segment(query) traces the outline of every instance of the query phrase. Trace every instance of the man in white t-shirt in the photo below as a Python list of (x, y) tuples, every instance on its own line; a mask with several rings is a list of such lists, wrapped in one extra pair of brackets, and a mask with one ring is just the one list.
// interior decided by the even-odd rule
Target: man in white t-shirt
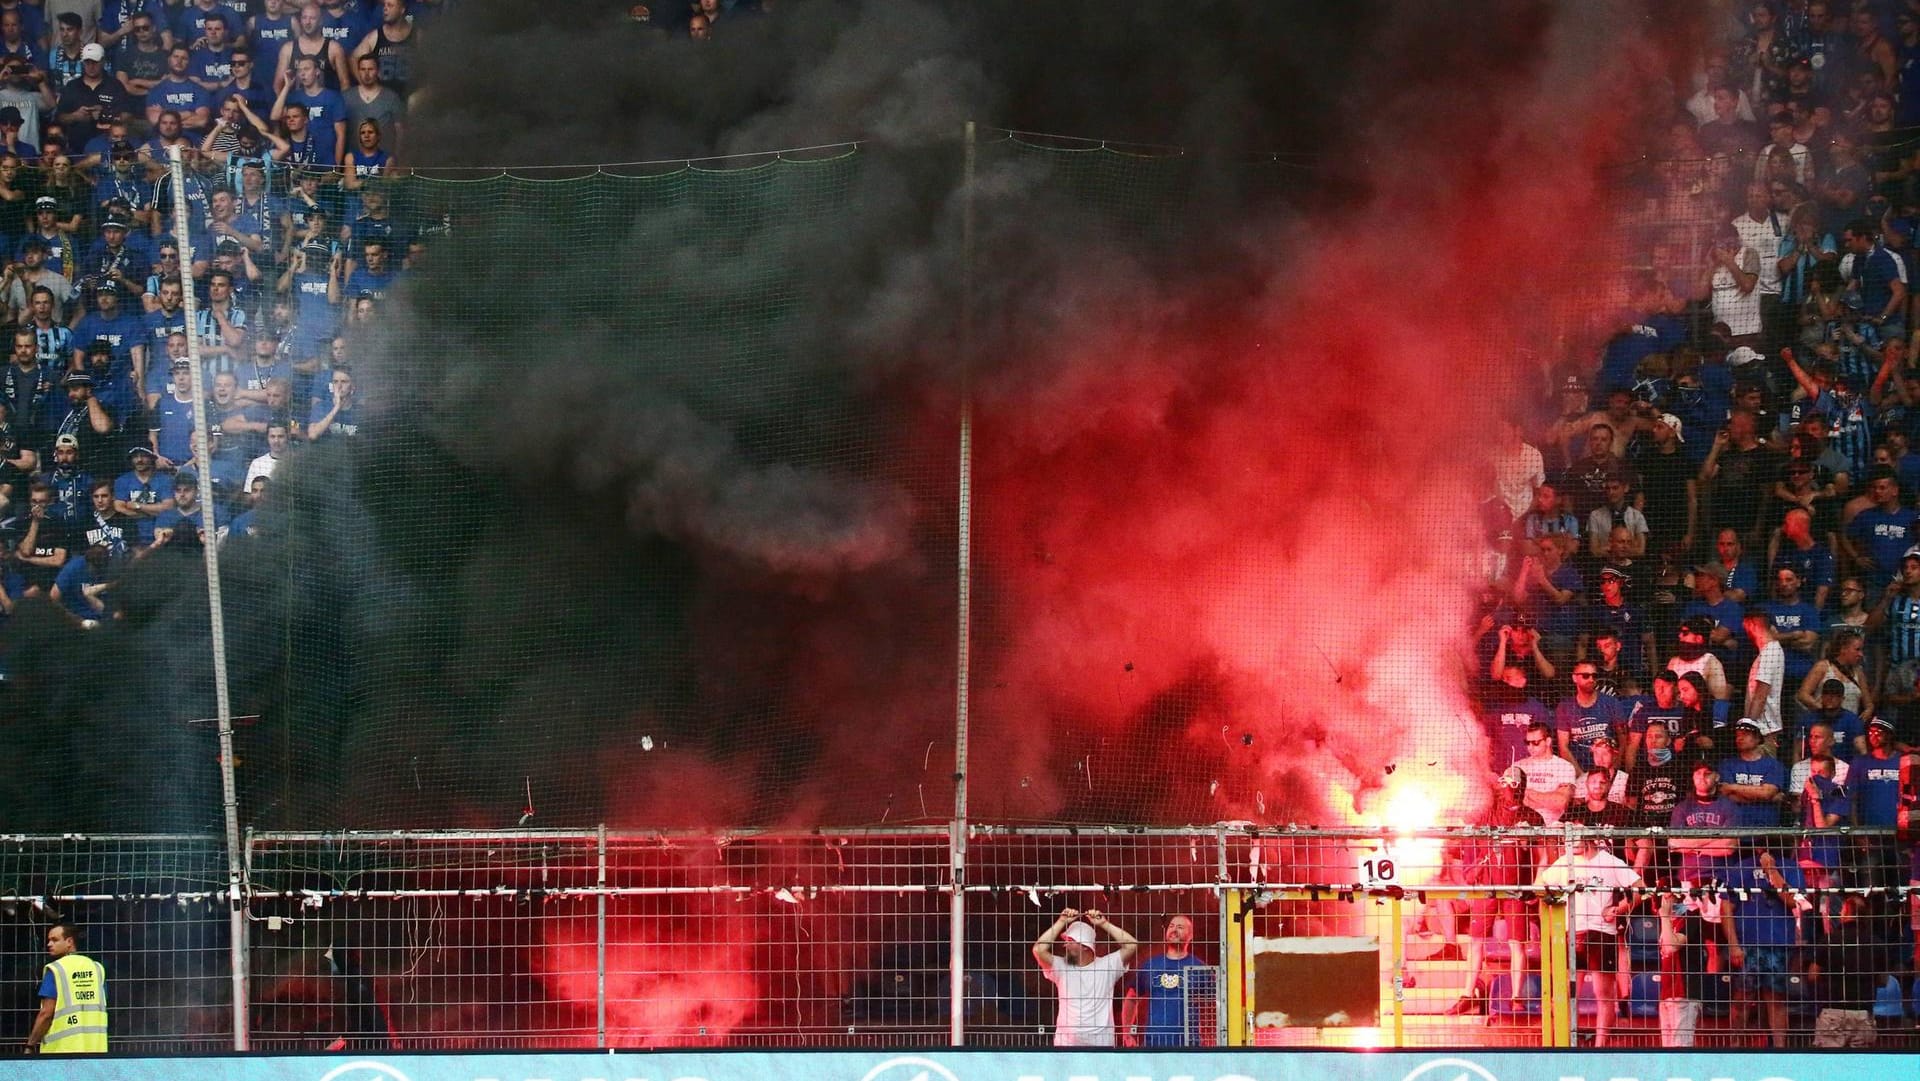
[[(1111, 923), (1096, 909), (1083, 914), (1069, 907), (1033, 942), (1032, 953), (1048, 980), (1055, 985), (1060, 999), (1053, 1046), (1116, 1046), (1116, 1035), (1113, 1010), (1115, 987), (1138, 949), (1137, 939)], [(1119, 944), (1117, 949), (1102, 956), (1095, 951), (1096, 928), (1104, 931)]]
[(1768, 744), (1768, 753), (1775, 753), (1783, 726), (1783, 686), (1785, 682), (1785, 654), (1770, 617), (1763, 612), (1755, 611), (1744, 616), (1743, 626), (1757, 650), (1757, 656), (1749, 670), (1743, 714), (1756, 721)]
[(1595, 1046), (1606, 1046), (1617, 1011), (1618, 985), (1619, 931), (1622, 919), (1638, 904), (1638, 897), (1626, 892), (1640, 887), (1642, 880), (1627, 863), (1602, 847), (1592, 836), (1582, 836), (1575, 845), (1541, 872), (1536, 885), (1573, 890), (1569, 897), (1569, 921), (1575, 934), (1575, 975), (1592, 975), (1596, 1001)]
[(1577, 771), (1573, 762), (1554, 753), (1554, 736), (1552, 728), (1542, 722), (1535, 722), (1526, 728), (1525, 739), (1527, 754), (1513, 763), (1526, 777), (1525, 805), (1538, 812), (1546, 825), (1558, 824), (1572, 800)]

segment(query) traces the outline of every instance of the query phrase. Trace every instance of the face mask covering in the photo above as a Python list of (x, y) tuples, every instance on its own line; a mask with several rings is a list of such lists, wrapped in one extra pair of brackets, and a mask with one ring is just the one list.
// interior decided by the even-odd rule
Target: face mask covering
[(1667, 764), (1673, 757), (1672, 748), (1658, 749), (1647, 748), (1648, 759), (1652, 764), (1657, 766)]

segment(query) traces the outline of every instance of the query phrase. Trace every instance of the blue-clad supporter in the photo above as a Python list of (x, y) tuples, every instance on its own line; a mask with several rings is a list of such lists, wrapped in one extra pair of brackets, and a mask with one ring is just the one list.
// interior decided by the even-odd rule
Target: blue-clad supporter
[(105, 476), (108, 469), (117, 475), (124, 452), (126, 426), (144, 405), (144, 397), (138, 392), (134, 370), (116, 363), (112, 346), (103, 340), (95, 340), (81, 351), (80, 370), (92, 377), (92, 394), (116, 421), (119, 427), (107, 445), (112, 451), (97, 467)]
[[(294, 79), (282, 89), (274, 105), (270, 119), (281, 122), (294, 106), (304, 107), (307, 125), (314, 141), (313, 160), (329, 168), (337, 167), (342, 163), (347, 146), (346, 102), (339, 92), (325, 84), (320, 62), (310, 57), (302, 57), (294, 63)], [(290, 131), (287, 137), (290, 143), (299, 142)]]
[(155, 34), (162, 30), (170, 30), (170, 24), (166, 17), (164, 0), (101, 0), (96, 26), (96, 38), (111, 49), (131, 36), (142, 14), (156, 27)]
[(1720, 578), (1722, 590), (1726, 597), (1738, 604), (1745, 605), (1761, 598), (1761, 578), (1759, 563), (1746, 555), (1740, 531), (1728, 528), (1716, 531), (1715, 540), (1714, 559), (1705, 565), (1714, 569)]
[[(1212, 976), (1211, 966), (1190, 951), (1194, 932), (1192, 919), (1182, 914), (1169, 917), (1164, 934), (1165, 950), (1139, 963), (1128, 979), (1122, 1011), (1120, 1042), (1123, 1046), (1168, 1047), (1187, 1046), (1196, 1042), (1198, 1015), (1189, 1005), (1211, 993), (1210, 986), (1195, 986), (1195, 980)], [(398, 0), (388, 0), (389, 9), (398, 5)]]
[(1844, 706), (1846, 686), (1840, 679), (1826, 679), (1816, 693), (1817, 706), (1804, 714), (1799, 728), (1797, 757), (1803, 761), (1812, 751), (1811, 731), (1817, 726), (1826, 728), (1828, 744), (1825, 750), (1842, 758), (1842, 771), (1836, 779), (1842, 784), (1846, 784), (1845, 762), (1865, 748), (1865, 723), (1858, 714)]
[(1537, 551), (1540, 539), (1552, 535), (1571, 536), (1577, 544), (1582, 533), (1579, 518), (1563, 505), (1557, 488), (1549, 484), (1543, 484), (1536, 488), (1532, 507), (1521, 519), (1518, 530), (1520, 537), (1530, 545), (1530, 550)]
[[(293, 322), (284, 332), (283, 345), (289, 352), (295, 371), (314, 382), (321, 365), (327, 362), (328, 347), (340, 321), (338, 309), (333, 299), (339, 296), (338, 280), (342, 272), (343, 259), (336, 246), (323, 239), (315, 238), (307, 241), (295, 250), (278, 280), (277, 290), (291, 298)], [(297, 383), (294, 391), (304, 401), (311, 388), (305, 390)], [(318, 215), (310, 215), (309, 221), (318, 220)]]
[(89, 348), (97, 342), (106, 342), (112, 359), (111, 372), (116, 376), (145, 370), (149, 338), (145, 322), (122, 304), (122, 290), (117, 278), (103, 278), (97, 282), (93, 291), (94, 309), (79, 320), (73, 331), (75, 362), (83, 361)]
[(350, 244), (350, 254), (357, 256), (365, 242), (378, 239), (388, 244), (390, 249), (404, 245), (408, 239), (403, 225), (392, 213), (388, 193), (383, 183), (367, 183), (359, 191), (360, 210), (347, 223), (344, 233)]
[[(1668, 824), (1671, 830), (1718, 831), (1736, 828), (1741, 815), (1735, 804), (1720, 793), (1720, 775), (1712, 764), (1702, 761), (1694, 765), (1691, 772), (1692, 791), (1675, 806)], [(1668, 846), (1679, 855), (1678, 873), (1683, 886), (1693, 888), (1724, 880), (1727, 867), (1740, 848), (1737, 839), (1728, 836), (1672, 837)]]
[[(1812, 512), (1802, 505), (1792, 505), (1783, 516), (1781, 526), (1775, 536), (1771, 564), (1777, 584), (1781, 571), (1791, 571), (1797, 582), (1801, 601), (1810, 600), (1816, 610), (1824, 610), (1835, 582), (1835, 561), (1831, 550), (1815, 535)], [(1789, 462), (1789, 471), (1803, 477), (1811, 469), (1805, 461)], [(1807, 595), (1809, 588), (1812, 592), (1810, 599)]]
[(187, 72), (189, 78), (209, 94), (210, 98), (219, 94), (233, 76), (233, 36), (227, 17), (207, 18), (203, 23), (204, 33), (190, 54)]
[(87, 628), (114, 617), (109, 579), (110, 559), (106, 548), (97, 545), (84, 548), (81, 552), (70, 557), (56, 578), (50, 597), (72, 618)]
[(1858, 291), (1865, 320), (1878, 328), (1883, 339), (1906, 336), (1905, 310), (1909, 285), (1904, 261), (1879, 243), (1879, 231), (1872, 218), (1860, 217), (1847, 223), (1841, 238), (1845, 254), (1841, 260), (1839, 270), (1851, 289)]
[(125, 217), (109, 216), (101, 223), (100, 235), (89, 248), (81, 266), (83, 288), (109, 281), (128, 295), (137, 295), (152, 269), (148, 258), (140, 248), (129, 241), (131, 221)]
[(89, 371), (68, 371), (62, 380), (69, 407), (55, 427), (55, 442), (63, 437), (73, 441), (78, 464), (89, 471), (102, 471), (113, 468), (121, 447), (119, 432), (126, 417), (113, 414), (104, 400), (94, 394), (94, 379)]
[(350, 53), (378, 24), (378, 16), (360, 0), (319, 0), (322, 14), (324, 37)]
[(15, 250), (24, 262), (29, 249), (37, 246), (43, 250), (45, 268), (54, 273), (65, 274), (72, 255), (69, 237), (58, 227), (59, 199), (43, 194), (34, 200), (34, 214), (27, 233)]
[(44, 286), (36, 286), (30, 293), (27, 320), (19, 329), (34, 334), (36, 352), (42, 363), (56, 370), (62, 370), (69, 366), (73, 352), (72, 332), (61, 317), (60, 306), (52, 291)]
[(34, 69), (45, 71), (48, 67), (46, 54), (39, 44), (46, 38), (44, 23), (39, 8), (25, 3), (16, 3), (10, 6), (0, 7), (0, 58), (24, 62)]
[(369, 238), (360, 246), (360, 253), (347, 277), (343, 290), (344, 296), (356, 300), (369, 297), (378, 303), (390, 300), (401, 274), (393, 267), (389, 242), (379, 238)]
[[(185, 335), (188, 329), (184, 304), (184, 286), (177, 272), (177, 247), (169, 242), (161, 248), (161, 265), (155, 269), (162, 276), (156, 280), (150, 279), (152, 302), (143, 318), (150, 361), (157, 361), (167, 347), (167, 339), (176, 334)], [(154, 382), (155, 364), (151, 362), (147, 365), (148, 383), (144, 390), (150, 394), (160, 391)], [(161, 370), (160, 377), (165, 379), (165, 371)]]
[(1526, 732), (1534, 724), (1551, 725), (1551, 718), (1546, 707), (1529, 689), (1526, 669), (1516, 665), (1507, 665), (1498, 674), (1499, 678), (1489, 683), (1481, 696), (1480, 714), (1490, 744), (1490, 768), (1496, 773), (1527, 756)]
[(1516, 605), (1522, 614), (1533, 620), (1550, 656), (1570, 656), (1582, 627), (1580, 602), (1585, 588), (1580, 572), (1566, 559), (1571, 553), (1571, 539), (1554, 536), (1542, 544), (1537, 555), (1523, 557), (1515, 569), (1512, 590)]
[(163, 113), (176, 112), (181, 128), (197, 137), (208, 129), (212, 119), (211, 95), (192, 79), (190, 70), (191, 52), (186, 44), (177, 43), (168, 50), (166, 75), (147, 90), (145, 111), (147, 122), (158, 130)]
[(80, 464), (80, 441), (73, 434), (61, 434), (54, 439), (50, 468), (45, 469), (41, 478), (52, 489), (53, 499), (50, 512), (64, 522), (71, 524), (80, 521), (88, 508), (93, 479)]
[(1728, 956), (1739, 973), (1737, 985), (1744, 997), (1762, 1004), (1772, 1045), (1778, 1049), (1787, 1046), (1789, 1014), (1787, 999), (1798, 979), (1792, 963), (1799, 918), (1798, 892), (1805, 887), (1798, 865), (1790, 861), (1778, 861), (1765, 849), (1757, 848), (1745, 853), (1727, 870), (1727, 885), (1731, 892), (1723, 895), (1721, 904), (1731, 907), (1734, 936), (1728, 943)]
[(186, 355), (170, 360), (170, 389), (153, 405), (149, 423), (150, 444), (156, 452), (158, 468), (165, 470), (175, 470), (193, 465), (194, 456), (193, 435), (195, 429), (194, 402), (191, 392), (191, 361)]
[(1626, 717), (1618, 699), (1597, 689), (1598, 669), (1594, 661), (1588, 660), (1575, 663), (1571, 675), (1574, 693), (1563, 699), (1556, 708), (1554, 725), (1559, 753), (1582, 770), (1592, 767), (1592, 744), (1603, 736), (1611, 738), (1624, 724)]
[(145, 115), (146, 95), (152, 87), (168, 75), (168, 47), (162, 33), (163, 21), (150, 11), (143, 11), (134, 15), (111, 51), (112, 68), (115, 76), (126, 92), (125, 107), (137, 115)]
[(1628, 709), (1625, 761), (1629, 769), (1638, 767), (1642, 761), (1642, 750), (1646, 741), (1646, 732), (1655, 726), (1666, 729), (1670, 737), (1667, 747), (1674, 748), (1685, 731), (1687, 711), (1680, 701), (1679, 676), (1670, 670), (1662, 669), (1651, 677), (1651, 693), (1634, 697), (1631, 702), (1622, 702)]
[(1641, 362), (1651, 355), (1669, 353), (1685, 344), (1688, 338), (1687, 326), (1679, 313), (1685, 308), (1685, 300), (1675, 296), (1665, 282), (1649, 274), (1639, 285), (1634, 301), (1645, 314), (1631, 326), (1615, 335), (1606, 345), (1602, 355), (1599, 388), (1602, 392), (1634, 386), (1635, 374)]
[(241, 400), (262, 405), (267, 404), (269, 384), (278, 379), (291, 387), (293, 376), (291, 365), (281, 357), (278, 341), (269, 336), (256, 336), (249, 343), (245, 357), (235, 368), (234, 372), (237, 382), (236, 396)]
[(356, 398), (352, 374), (348, 369), (337, 367), (331, 371), (329, 398), (313, 405), (311, 419), (307, 427), (307, 439), (313, 443), (327, 439), (348, 438), (357, 435), (359, 430)]
[(1683, 621), (1704, 618), (1711, 625), (1707, 638), (1709, 652), (1719, 660), (1722, 670), (1735, 673), (1744, 665), (1739, 633), (1744, 614), (1743, 606), (1726, 596), (1723, 589), (1724, 567), (1712, 564), (1703, 564), (1694, 568), (1690, 578), (1694, 594), (1681, 611)]
[(233, 371), (246, 353), (249, 323), (246, 311), (235, 303), (233, 273), (224, 269), (213, 269), (208, 274), (208, 296), (205, 306), (196, 312), (196, 337), (205, 369), (209, 374)]
[(1895, 723), (1885, 718), (1876, 717), (1867, 724), (1867, 752), (1850, 760), (1848, 785), (1855, 799), (1855, 823), (1862, 826), (1889, 827), (1896, 825), (1900, 801), (1900, 768), (1904, 756), (1897, 747)]
[[(213, 377), (208, 409), (210, 424), (220, 429), (224, 448), (230, 457), (236, 458), (238, 475), (234, 479), (233, 490), (237, 492), (247, 464), (265, 449), (265, 435), (271, 415), (263, 399), (255, 401), (240, 397), (238, 391), (238, 375), (233, 372), (220, 372)], [(214, 495), (221, 494), (216, 483)]]
[[(1887, 660), (1893, 670), (1889, 673), (1887, 686), (1890, 693), (1913, 685), (1912, 673), (1920, 664), (1920, 544), (1907, 549), (1896, 565), (1898, 573), (1884, 588), (1878, 601), (1869, 615), (1867, 626), (1870, 632), (1878, 632), (1887, 649)], [(1907, 672), (1903, 683), (1898, 674)]]
[(139, 523), (116, 510), (114, 494), (115, 481), (107, 479), (96, 479), (91, 486), (89, 506), (76, 524), (75, 532), (88, 547), (99, 546), (105, 549), (111, 562), (117, 563), (130, 558), (138, 543)]
[(320, 64), (327, 84), (336, 87), (349, 85), (351, 78), (347, 64), (349, 43), (340, 40), (341, 34), (338, 27), (329, 26), (316, 3), (306, 0), (297, 7), (292, 33), (275, 58), (274, 75), (276, 80), (293, 81), (298, 60), (310, 57)]
[(260, 59), (261, 76), (270, 86), (279, 50), (293, 37), (296, 6), (293, 0), (263, 0), (251, 17), (247, 37)]
[(173, 40), (177, 43), (190, 46), (206, 37), (210, 24), (217, 21), (230, 31), (237, 31), (244, 22), (233, 9), (215, 0), (186, 0), (171, 16), (169, 27)]
[(1790, 566), (1779, 566), (1773, 573), (1773, 597), (1762, 606), (1784, 651), (1786, 687), (1795, 694), (1820, 654), (1826, 623), (1819, 608), (1804, 598), (1800, 574)]
[(1876, 412), (1873, 402), (1860, 392), (1867, 388), (1835, 365), (1820, 364), (1810, 373), (1800, 364), (1792, 349), (1783, 349), (1781, 355), (1804, 397), (1803, 402), (1807, 409), (1826, 418), (1832, 447), (1847, 460), (1849, 476), (1864, 476), (1871, 466)]
[(203, 499), (197, 474), (191, 470), (181, 470), (175, 477), (175, 505), (158, 515), (154, 522), (153, 548), (200, 548), (208, 531), (207, 512), (212, 511), (212, 529), (215, 533), (226, 525), (227, 517), (217, 504)]
[(1732, 802), (1737, 811), (1735, 825), (1748, 828), (1774, 827), (1780, 825), (1781, 798), (1787, 781), (1787, 770), (1779, 759), (1767, 753), (1763, 745), (1766, 735), (1760, 722), (1750, 717), (1741, 717), (1734, 725), (1735, 754), (1722, 760), (1716, 768), (1722, 779), (1720, 795)]
[(270, 474), (252, 475), (249, 481), (245, 508), (234, 515), (222, 535), (222, 544), (229, 537), (254, 537), (260, 535), (265, 522), (260, 512), (271, 484)]
[(1865, 493), (1871, 504), (1854, 514), (1843, 530), (1842, 545), (1870, 589), (1883, 588), (1895, 578), (1905, 552), (1920, 539), (1920, 515), (1900, 502), (1900, 489), (1894, 469), (1877, 465), (1869, 473)]
[(264, 61), (259, 57), (272, 55), (257, 43), (250, 47), (243, 46), (234, 49), (230, 60), (232, 76), (218, 92), (218, 97), (223, 100), (237, 96), (254, 116), (249, 122), (264, 132), (269, 124), (263, 119), (269, 117), (277, 95)]
[(236, 507), (244, 504), (245, 480), (251, 459), (240, 455), (229, 445), (230, 441), (219, 423), (209, 423), (209, 456), (207, 468), (201, 472), (208, 490), (203, 495), (214, 503), (216, 517), (223, 521)]

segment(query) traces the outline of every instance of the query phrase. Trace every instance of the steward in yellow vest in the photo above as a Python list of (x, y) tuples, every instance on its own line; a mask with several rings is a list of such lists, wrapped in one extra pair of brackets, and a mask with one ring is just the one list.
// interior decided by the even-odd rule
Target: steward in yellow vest
[(46, 1053), (105, 1053), (108, 1049), (108, 1021), (104, 967), (78, 952), (78, 928), (65, 920), (49, 927), (46, 939), (48, 953), (53, 959), (45, 967), (39, 990), (40, 1008), (27, 1042), (28, 1050)]

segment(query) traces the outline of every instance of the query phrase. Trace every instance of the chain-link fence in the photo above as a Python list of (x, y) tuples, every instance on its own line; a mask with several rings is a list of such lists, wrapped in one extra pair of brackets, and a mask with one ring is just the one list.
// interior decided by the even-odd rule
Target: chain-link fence
[[(945, 1045), (952, 1031), (951, 971), (960, 965), (964, 1038), (970, 1046), (1043, 1047), (1053, 1043), (1063, 994), (1034, 957), (1035, 946), (1065, 908), (1105, 915), (1098, 955), (1139, 943), (1104, 979), (1117, 1041), (1155, 1046), (1566, 1046), (1597, 1041), (1634, 1046), (1911, 1046), (1916, 1022), (1914, 923), (1920, 900), (1909, 851), (1884, 832), (1716, 834), (1610, 831), (1583, 842), (1567, 829), (1383, 833), (1240, 828), (1174, 830), (977, 827), (966, 846), (963, 920), (953, 922), (950, 835), (945, 829), (786, 833), (559, 831), (253, 835), (243, 889), (250, 1045), (259, 1050)], [(81, 923), (84, 949), (108, 969), (115, 1049), (156, 1052), (227, 1046), (232, 1040), (223, 852), (209, 837), (6, 838), (0, 906), (6, 917), (8, 987), (32, 987), (41, 930), (55, 912)], [(1808, 874), (1816, 845), (1846, 846), (1849, 874), (1836, 880)]]

